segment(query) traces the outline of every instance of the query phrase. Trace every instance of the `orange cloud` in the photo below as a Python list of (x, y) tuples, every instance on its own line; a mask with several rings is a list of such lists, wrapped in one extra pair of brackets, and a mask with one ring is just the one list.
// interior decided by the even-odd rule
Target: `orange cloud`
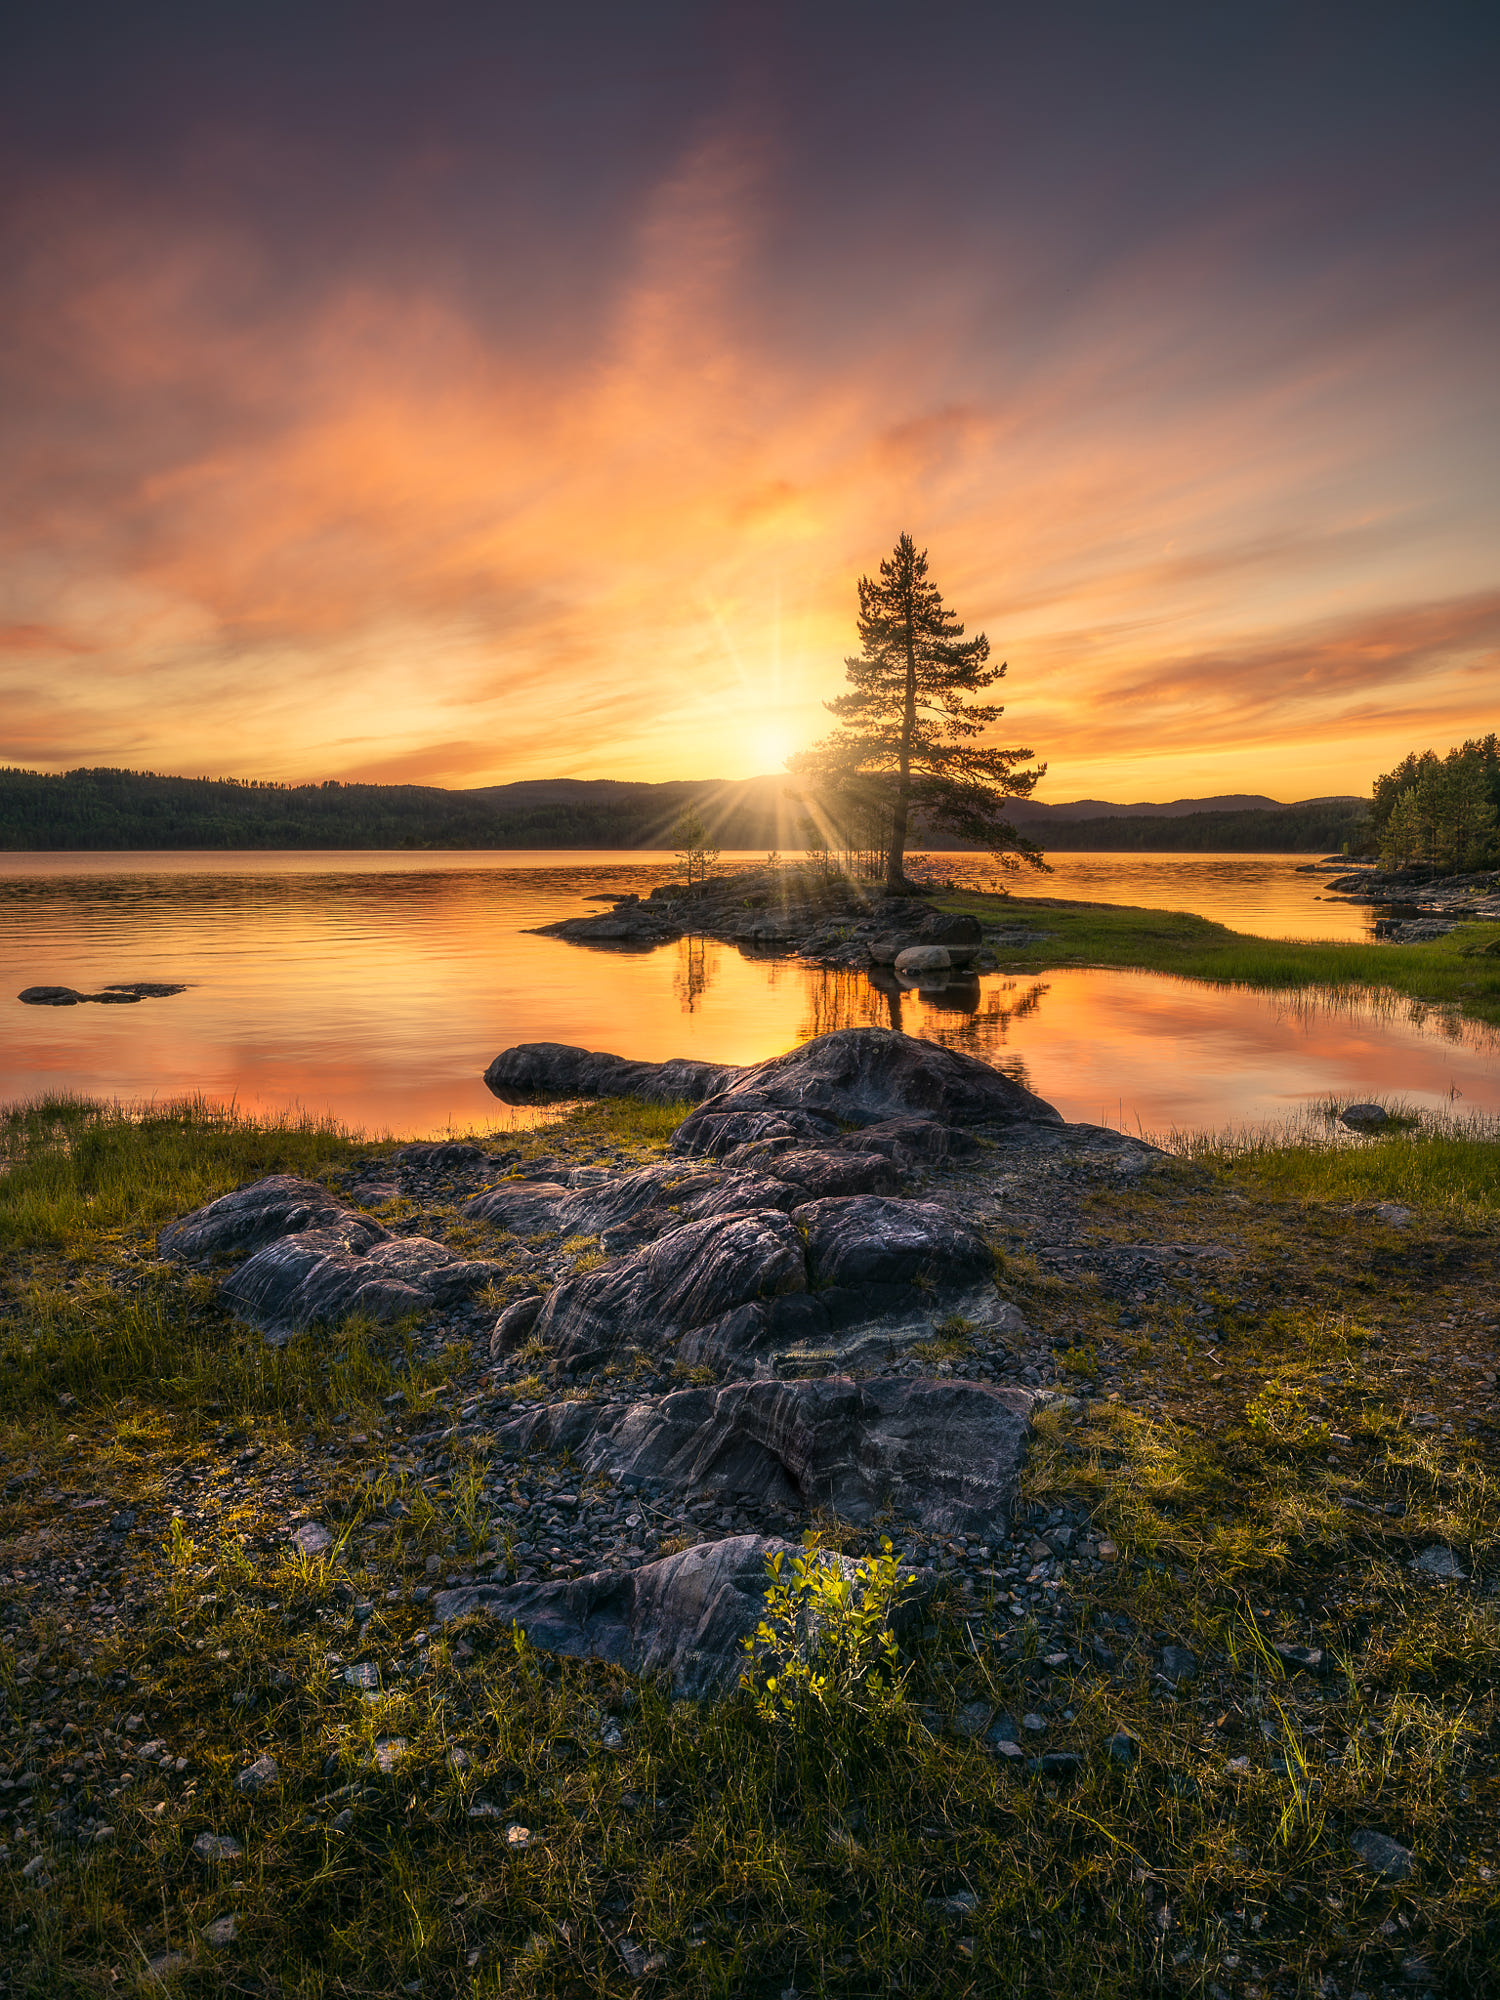
[(1159, 243), (1107, 271), (1041, 343), (998, 279), (956, 263), (932, 294), (808, 342), (783, 339), (766, 273), (766, 154), (754, 137), (733, 131), (703, 140), (666, 176), (636, 217), (623, 272), (600, 314), (539, 359), (441, 287), (345, 273), (285, 290), (257, 246), (227, 230), (126, 223), (95, 190), (61, 196), (29, 232), (13, 364), (30, 400), (0, 471), (0, 550), (10, 582), (0, 645), (3, 759), (474, 784), (543, 775), (747, 775), (821, 732), (853, 636), (854, 582), (906, 527), (930, 546), (938, 583), (1011, 664), (1004, 735), (1051, 761), (1047, 796), (1356, 789), (1411, 741), (1486, 727), (1500, 624), (1489, 568), (1494, 522), (1447, 473), (1431, 412), (1441, 384), (1410, 394), (1412, 352), (1431, 336), (1416, 311), (1356, 330), (1311, 296), (1301, 338), (1237, 292), (1235, 232)]

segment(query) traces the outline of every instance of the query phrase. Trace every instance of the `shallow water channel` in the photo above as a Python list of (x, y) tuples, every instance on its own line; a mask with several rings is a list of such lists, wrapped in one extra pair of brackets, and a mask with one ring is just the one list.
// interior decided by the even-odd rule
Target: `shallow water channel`
[[(633, 854), (345, 854), (0, 855), (0, 1102), (65, 1091), (138, 1102), (197, 1093), (259, 1112), (301, 1107), (368, 1129), (412, 1135), (503, 1127), (518, 1117), (488, 1094), (480, 1075), (495, 1052), (514, 1042), (553, 1039), (655, 1060), (680, 1054), (747, 1063), (834, 1026), (884, 1024), (970, 1051), (1022, 1078), (1066, 1115), (1152, 1133), (1262, 1122), (1325, 1098), (1398, 1097), (1422, 1106), (1500, 1112), (1500, 1035), (1408, 1003), (1257, 993), (1144, 973), (1073, 970), (1023, 977), (996, 972), (951, 995), (885, 994), (861, 974), (829, 972), (693, 938), (646, 954), (603, 953), (528, 934), (527, 927), (598, 906), (587, 899), (671, 879), (671, 857)], [(1369, 912), (1320, 900), (1322, 877), (1297, 873), (1304, 856), (1062, 855), (1040, 894), (1188, 909), (1266, 936), (1367, 937)], [(185, 993), (121, 1006), (28, 1007), (12, 997), (29, 984), (93, 988), (124, 981), (186, 981)], [(950, 856), (932, 872), (983, 880), (986, 857)]]

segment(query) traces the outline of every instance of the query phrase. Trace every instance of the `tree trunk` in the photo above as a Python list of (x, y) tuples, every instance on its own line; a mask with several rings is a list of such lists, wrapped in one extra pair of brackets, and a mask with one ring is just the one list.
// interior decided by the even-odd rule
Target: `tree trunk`
[(908, 604), (906, 638), (907, 663), (905, 701), (899, 761), (898, 787), (893, 810), (892, 826), (887, 865), (887, 891), (898, 895), (905, 888), (904, 857), (908, 825), (908, 802), (910, 794), (910, 755), (915, 726), (915, 698), (916, 684), (913, 617)]

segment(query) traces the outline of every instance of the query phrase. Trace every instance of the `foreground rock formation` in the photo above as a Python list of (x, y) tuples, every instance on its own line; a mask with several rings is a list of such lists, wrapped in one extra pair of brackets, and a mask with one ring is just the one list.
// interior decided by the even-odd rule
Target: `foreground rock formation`
[(217, 1200), (160, 1232), (159, 1254), (204, 1266), (235, 1256), (247, 1259), (223, 1283), (222, 1294), (240, 1315), (277, 1344), (304, 1328), (359, 1312), (382, 1325), (469, 1297), (502, 1272), (498, 1263), (460, 1259), (444, 1245), (421, 1237), (396, 1237), (373, 1218), (347, 1207), (320, 1185), (288, 1176), (271, 1176)]
[[(1032, 1389), (923, 1372), (923, 1351), (973, 1353), (986, 1370), (1030, 1329), (999, 1289), (989, 1237), (920, 1183), (933, 1167), (982, 1150), (1051, 1166), (1083, 1148), (1133, 1170), (1152, 1150), (1117, 1134), (1065, 1125), (1053, 1107), (977, 1059), (881, 1029), (839, 1031), (759, 1065), (650, 1064), (544, 1043), (504, 1051), (486, 1075), (497, 1095), (532, 1100), (628, 1090), (652, 1101), (691, 1104), (664, 1157), (616, 1172), (545, 1163), (506, 1175), (503, 1160), (462, 1142), (406, 1148), (394, 1165), (449, 1187), (465, 1222), (495, 1231), (495, 1259), (462, 1257), (430, 1238), (399, 1235), (318, 1184), (276, 1175), (225, 1197), (162, 1231), (161, 1253), (206, 1267), (229, 1261), (223, 1297), (271, 1340), (358, 1311), (380, 1321), (453, 1308), (493, 1280), (513, 1295), (492, 1327), (490, 1357), (503, 1369), (520, 1349), (543, 1360), (558, 1390), (495, 1426), (492, 1446), (509, 1458), (560, 1459), (583, 1479), (675, 1506), (685, 1516), (718, 1505), (722, 1521), (791, 1519), (824, 1508), (850, 1523), (997, 1545), (1005, 1541), (1034, 1411)], [(549, 1582), (481, 1583), (440, 1595), (442, 1620), (482, 1614), (522, 1624), (535, 1644), (669, 1675), (682, 1693), (717, 1692), (739, 1671), (741, 1639), (757, 1622), (774, 1535), (739, 1532), (647, 1562)]]

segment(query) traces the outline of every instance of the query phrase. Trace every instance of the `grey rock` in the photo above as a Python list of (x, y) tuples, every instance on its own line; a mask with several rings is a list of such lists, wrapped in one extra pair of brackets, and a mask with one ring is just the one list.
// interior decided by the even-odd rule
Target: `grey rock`
[(528, 1337), (544, 1304), (544, 1295), (537, 1293), (515, 1301), (503, 1311), (497, 1320), (490, 1339), (489, 1352), (492, 1358), (512, 1350)]
[(279, 1777), (279, 1768), (275, 1760), (269, 1754), (263, 1753), (236, 1775), (233, 1785), (236, 1792), (248, 1796), (257, 1796), (275, 1784)]
[(244, 1851), (242, 1843), (234, 1835), (223, 1836), (210, 1832), (203, 1832), (196, 1837), (192, 1846), (192, 1852), (199, 1861), (206, 1864), (242, 1859)]
[(205, 1927), (202, 1934), (205, 1941), (211, 1948), (223, 1948), (234, 1941), (236, 1934), (236, 1919), (232, 1913), (213, 1920)]
[(1121, 1728), (1111, 1736), (1107, 1745), (1107, 1754), (1112, 1763), (1126, 1768), (1131, 1767), (1138, 1761), (1140, 1753), (1140, 1742), (1132, 1731)]
[(285, 1236), (262, 1247), (222, 1284), (222, 1295), (246, 1321), (262, 1329), (273, 1342), (282, 1342), (298, 1330), (359, 1312), (380, 1324), (391, 1324), (408, 1315), (458, 1303), (506, 1272), (500, 1263), (459, 1258), (444, 1245), (419, 1237), (387, 1238), (368, 1244), (360, 1231), (342, 1225)]
[(564, 1366), (592, 1366), (626, 1345), (673, 1348), (679, 1360), (735, 1371), (761, 1364), (797, 1372), (872, 1363), (902, 1347), (930, 1337), (941, 1320), (956, 1313), (980, 1327), (995, 1328), (1006, 1312), (993, 1284), (993, 1256), (981, 1237), (938, 1204), (858, 1196), (830, 1197), (796, 1207), (790, 1217), (771, 1207), (704, 1217), (668, 1231), (626, 1259), (560, 1283), (549, 1295), (534, 1327)]
[(148, 1959), (146, 1969), (148, 1977), (157, 1982), (164, 1982), (167, 1978), (187, 1969), (190, 1961), (187, 1955), (175, 1950), (168, 1950), (157, 1954)]
[(920, 977), (924, 975), (948, 974), (952, 971), (954, 962), (947, 949), (940, 945), (919, 945), (908, 947), (899, 952), (894, 961), (894, 969), (900, 977)]
[(318, 1523), (309, 1521), (301, 1524), (292, 1532), (290, 1539), (294, 1546), (306, 1557), (315, 1558), (327, 1553), (333, 1547), (333, 1538), (327, 1528)]
[(632, 1571), (604, 1571), (575, 1580), (507, 1586), (479, 1585), (439, 1592), (433, 1601), (437, 1620), (444, 1625), (475, 1614), (521, 1628), (534, 1647), (568, 1656), (605, 1660), (638, 1675), (668, 1674), (676, 1693), (696, 1699), (717, 1695), (734, 1683), (744, 1663), (742, 1641), (753, 1632), (763, 1612), (767, 1556), (790, 1549), (783, 1541), (748, 1535), (698, 1545)]
[(457, 1141), (414, 1142), (399, 1149), (393, 1157), (398, 1166), (421, 1171), (451, 1172), (481, 1169), (488, 1163), (489, 1157), (481, 1147), (471, 1142)]
[(925, 1379), (827, 1377), (816, 1380), (758, 1380), (684, 1391), (610, 1412), (577, 1402), (554, 1404), (500, 1427), (496, 1444), (513, 1451), (568, 1451), (585, 1471), (661, 1483), (691, 1495), (721, 1495), (764, 1505), (825, 1505), (847, 1520), (868, 1521), (878, 1508), (891, 1507), (934, 1533), (1003, 1534), (1029, 1441), (1032, 1396), (1024, 1390)]
[(1440, 1545), (1433, 1545), (1420, 1553), (1411, 1564), (1412, 1569), (1423, 1576), (1439, 1580), (1464, 1581), (1468, 1574), (1462, 1567), (1453, 1551)]
[(1401, 1229), (1409, 1227), (1414, 1219), (1414, 1210), (1402, 1204), (1388, 1202), (1375, 1204), (1373, 1211), (1374, 1215), (1390, 1227)]
[(787, 1054), (747, 1068), (686, 1118), (672, 1139), (673, 1151), (712, 1157), (748, 1140), (775, 1135), (772, 1128), (779, 1122), (791, 1136), (804, 1140), (836, 1138), (842, 1125), (867, 1125), (912, 1115), (948, 1125), (1039, 1123), (1061, 1125), (1060, 1115), (1044, 1101), (978, 1059), (889, 1030), (847, 1029), (820, 1036)]
[(158, 1241), (159, 1255), (201, 1264), (219, 1256), (244, 1256), (265, 1244), (301, 1231), (342, 1227), (351, 1243), (357, 1242), (363, 1247), (388, 1239), (389, 1232), (368, 1217), (357, 1216), (324, 1186), (292, 1176), (272, 1175), (214, 1201), (162, 1229)]
[(1415, 1870), (1415, 1857), (1413, 1852), (1388, 1836), (1372, 1829), (1360, 1829), (1351, 1836), (1350, 1846), (1365, 1868), (1380, 1879), (1388, 1881), (1406, 1880)]
[[(678, 1058), (661, 1063), (642, 1062), (554, 1043), (530, 1043), (509, 1048), (495, 1058), (484, 1073), (485, 1085), (504, 1102), (518, 1104), (559, 1099), (601, 1096), (634, 1096), (653, 1103), (696, 1102), (723, 1089), (739, 1072), (737, 1067)], [(607, 923), (609, 919), (583, 919), (583, 923)]]
[(1391, 1121), (1383, 1106), (1373, 1103), (1357, 1103), (1347, 1107), (1340, 1116), (1340, 1123), (1350, 1130), (1364, 1132), (1379, 1130)]
[(1289, 1668), (1318, 1676), (1324, 1671), (1324, 1655), (1321, 1648), (1316, 1648), (1276, 1642), (1271, 1649)]
[(79, 1004), (85, 996), (70, 987), (51, 985), (39, 985), (23, 989), (17, 997), (24, 1004), (39, 1006), (69, 1006)]
[(1161, 1658), (1161, 1670), (1164, 1677), (1174, 1686), (1188, 1684), (1196, 1678), (1198, 1670), (1197, 1658), (1190, 1649), (1174, 1645), (1163, 1647)]

